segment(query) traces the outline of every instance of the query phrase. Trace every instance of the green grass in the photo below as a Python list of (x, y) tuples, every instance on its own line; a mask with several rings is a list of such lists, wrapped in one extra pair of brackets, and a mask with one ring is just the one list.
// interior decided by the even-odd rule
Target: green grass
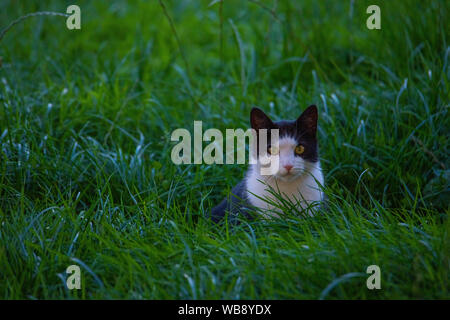
[[(82, 30), (67, 31), (64, 17), (33, 17), (17, 25), (8, 32), (0, 43), (0, 76), (0, 299), (120, 298), (252, 299), (363, 299), (450, 298), (449, 145), (449, 1), (265, 1), (257, 2), (227, 1), (209, 6), (210, 1), (166, 1), (166, 12), (175, 28), (179, 42), (159, 1), (79, 1), (82, 13)], [(170, 133), (178, 127), (193, 129), (193, 120), (202, 120), (204, 128), (247, 128), (250, 108), (256, 104), (276, 119), (295, 118), (312, 102), (319, 106), (319, 137), (321, 162), (325, 173), (329, 207), (311, 219), (292, 215), (280, 220), (244, 222), (238, 226), (215, 225), (203, 217), (243, 176), (245, 165), (172, 165)], [(49, 10), (64, 12), (70, 1), (1, 1), (0, 27), (28, 12)], [(75, 263), (82, 269), (82, 290), (69, 290), (65, 286), (66, 268)], [(382, 30), (366, 29), (366, 7), (375, 3), (381, 7)], [(366, 267), (374, 264), (381, 267), (381, 290), (366, 289)]]

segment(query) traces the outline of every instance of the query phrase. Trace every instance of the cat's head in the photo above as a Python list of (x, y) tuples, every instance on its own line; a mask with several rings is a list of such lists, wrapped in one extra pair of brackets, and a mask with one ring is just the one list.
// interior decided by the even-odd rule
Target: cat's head
[[(305, 174), (308, 174), (318, 160), (317, 127), (318, 112), (316, 105), (311, 105), (295, 120), (273, 121), (259, 108), (252, 108), (250, 116), (251, 127), (256, 131), (258, 139), (257, 148), (258, 160), (261, 156), (268, 155), (276, 155), (277, 162), (276, 166), (271, 166), (270, 175), (275, 176), (283, 181), (291, 181)], [(259, 150), (259, 131), (262, 129), (267, 129), (267, 150)], [(275, 147), (276, 143), (272, 143), (271, 138), (271, 130), (278, 129), (278, 148)], [(257, 166), (261, 165), (259, 160)]]

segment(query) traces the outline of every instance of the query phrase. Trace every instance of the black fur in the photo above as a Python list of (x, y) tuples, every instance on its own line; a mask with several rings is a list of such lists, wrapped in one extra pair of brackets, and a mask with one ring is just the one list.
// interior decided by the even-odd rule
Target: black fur
[(211, 214), (211, 219), (215, 222), (219, 222), (227, 213), (231, 221), (236, 221), (236, 218), (241, 214), (248, 218), (252, 218), (248, 212), (250, 208), (250, 205), (247, 199), (246, 184), (244, 179), (235, 186), (231, 191), (229, 196), (221, 201), (220, 204), (213, 208)]

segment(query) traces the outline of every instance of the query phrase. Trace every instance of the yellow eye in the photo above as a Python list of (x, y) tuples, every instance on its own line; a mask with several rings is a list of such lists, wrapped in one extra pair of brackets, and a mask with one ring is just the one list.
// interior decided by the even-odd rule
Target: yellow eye
[(304, 150), (304, 147), (301, 145), (297, 145), (299, 146), (296, 146), (295, 150), (295, 154), (299, 155), (303, 154)]
[(277, 148), (274, 146), (268, 148), (268, 153), (272, 155), (277, 155), (279, 151), (278, 148)]

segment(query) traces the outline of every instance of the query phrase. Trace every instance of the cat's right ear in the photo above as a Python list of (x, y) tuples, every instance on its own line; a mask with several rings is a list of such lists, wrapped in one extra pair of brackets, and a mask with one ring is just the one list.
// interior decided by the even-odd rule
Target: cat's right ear
[(297, 120), (297, 127), (302, 131), (308, 134), (312, 137), (316, 137), (317, 128), (318, 112), (316, 105), (310, 105), (300, 116)]
[(256, 107), (253, 107), (250, 114), (250, 119), (251, 127), (256, 130), (263, 129), (270, 129), (274, 126), (272, 121), (271, 120), (262, 110)]

